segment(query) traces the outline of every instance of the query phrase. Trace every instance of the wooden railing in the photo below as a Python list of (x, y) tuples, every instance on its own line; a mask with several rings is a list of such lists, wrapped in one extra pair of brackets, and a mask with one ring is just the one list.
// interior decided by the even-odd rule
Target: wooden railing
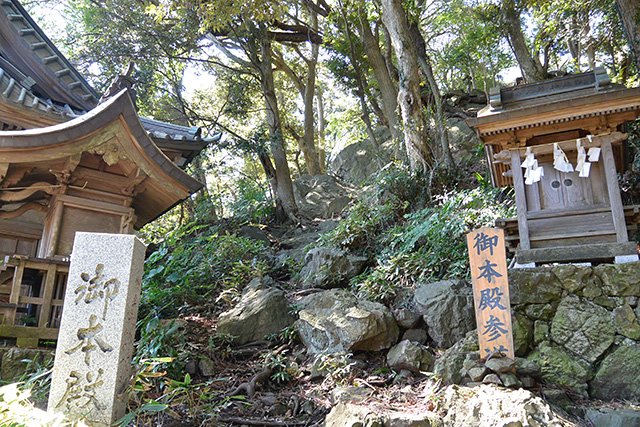
[(41, 341), (53, 341), (57, 340), (58, 331), (69, 268), (69, 263), (64, 261), (15, 256), (6, 258), (0, 266), (0, 337), (4, 338), (15, 339), (18, 346), (29, 347), (37, 347)]

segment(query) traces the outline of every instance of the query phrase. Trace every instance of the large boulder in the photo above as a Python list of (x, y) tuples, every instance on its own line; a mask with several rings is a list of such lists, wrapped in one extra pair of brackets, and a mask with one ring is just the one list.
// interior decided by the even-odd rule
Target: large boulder
[(606, 309), (588, 301), (584, 301), (573, 295), (569, 295), (560, 302), (551, 325), (551, 339), (576, 355), (591, 363), (598, 359), (613, 343), (615, 332), (610, 313)]
[(638, 294), (638, 288), (640, 284), (640, 262), (629, 262), (631, 263), (613, 264), (603, 264), (594, 268), (595, 273), (602, 281), (602, 287), (604, 295), (613, 296), (632, 296)]
[(534, 352), (530, 354), (527, 358), (540, 366), (541, 370), (541, 377), (545, 382), (561, 386), (571, 387), (576, 391), (584, 395), (587, 393), (587, 383), (593, 378), (593, 372), (590, 364), (585, 361), (580, 359), (569, 353), (561, 347), (552, 345), (552, 344), (544, 340)]
[(221, 314), (218, 320), (217, 333), (230, 335), (234, 337), (234, 343), (240, 345), (250, 342), (264, 340), (267, 335), (281, 332), (285, 328), (293, 324), (295, 316), (290, 313), (291, 309), (283, 291), (277, 288), (268, 286), (269, 279), (256, 278), (250, 282), (245, 289), (238, 304), (230, 310)]
[(325, 289), (342, 286), (347, 284), (349, 280), (362, 272), (367, 261), (367, 257), (359, 256), (350, 254), (343, 250), (330, 247), (318, 247), (309, 251), (305, 257), (306, 264), (302, 269), (299, 275), (304, 288), (320, 288)]
[(448, 348), (464, 337), (468, 331), (476, 329), (472, 289), (466, 281), (456, 281), (446, 280), (423, 285), (416, 289), (414, 296), (416, 310), (422, 315), (425, 322), (428, 326), (428, 333), (438, 347)]
[(613, 398), (622, 399), (636, 400), (640, 399), (640, 344), (636, 343), (632, 343), (628, 340), (605, 358), (590, 385), (590, 396), (605, 400), (609, 400)]
[(313, 218), (329, 218), (336, 214), (340, 213), (347, 207), (351, 200), (351, 190), (339, 183), (336, 178), (328, 175), (319, 175), (315, 176), (303, 175), (294, 182), (294, 193), (299, 210), (308, 217)]
[[(337, 154), (331, 163), (332, 172), (349, 184), (356, 185), (360, 185), (369, 180), (378, 173), (382, 165), (386, 164), (392, 157), (394, 143), (391, 141), (382, 144), (380, 148), (375, 148), (368, 138), (364, 140), (348, 145)], [(378, 138), (379, 141), (386, 141), (390, 139), (390, 134), (387, 133)]]
[(419, 413), (398, 411), (396, 408), (385, 406), (360, 406), (355, 404), (341, 403), (332, 408), (331, 412), (327, 416), (324, 423), (324, 427), (434, 427), (440, 427), (442, 423), (439, 416), (433, 413), (425, 412)]
[(299, 313), (299, 319), (295, 324), (301, 339), (310, 354), (329, 353), (348, 353), (356, 350), (371, 351), (377, 351), (389, 348), (398, 341), (399, 329), (391, 312), (387, 307), (381, 304), (364, 300), (359, 300), (344, 290), (334, 289), (307, 296), (300, 302), (303, 308)]
[(469, 426), (480, 427), (521, 427), (525, 426), (538, 427), (560, 427), (564, 426), (563, 422), (555, 415), (547, 403), (527, 390), (521, 389), (515, 391), (488, 385), (483, 385), (478, 387), (470, 388), (455, 386), (449, 386), (444, 392), (444, 406), (447, 411), (444, 421), (444, 426), (449, 427)]

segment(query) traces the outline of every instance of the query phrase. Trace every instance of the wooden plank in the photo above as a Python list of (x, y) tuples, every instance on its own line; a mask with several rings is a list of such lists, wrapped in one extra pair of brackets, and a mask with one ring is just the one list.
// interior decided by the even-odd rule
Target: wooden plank
[(56, 278), (56, 265), (50, 265), (46, 272), (46, 277), (44, 283), (43, 302), (38, 325), (40, 327), (47, 327), (49, 324), (49, 319), (51, 312), (51, 305), (53, 294)]
[(58, 335), (58, 328), (52, 328), (28, 327), (5, 325), (0, 325), (0, 337), (12, 337), (35, 338), (52, 340), (56, 340)]
[(547, 248), (524, 250), (518, 250), (516, 256), (518, 263), (525, 264), (535, 262), (540, 263), (566, 261), (587, 261), (613, 258), (617, 256), (632, 255), (637, 254), (636, 243), (608, 243), (578, 246), (570, 246)]
[(532, 249), (545, 248), (572, 246), (574, 247), (582, 245), (590, 245), (612, 243), (616, 243), (616, 236), (614, 232), (607, 235), (593, 235), (583, 236), (565, 237), (561, 239), (553, 239), (536, 241), (532, 241)]
[(607, 140), (603, 138), (601, 155), (604, 169), (608, 193), (612, 211), (614, 227), (616, 231), (617, 241), (621, 243), (628, 242), (628, 235), (625, 221), (623, 208), (618, 181), (615, 163), (611, 143)]
[(513, 331), (511, 321), (511, 313), (508, 278), (503, 230), (499, 229), (484, 227), (467, 234), (467, 243), (469, 254), (471, 275), (473, 284), (474, 304), (478, 332), (479, 346), (481, 357), (486, 357), (497, 351), (505, 353), (508, 358), (514, 359)]
[(524, 186), (524, 182), (521, 165), (520, 157), (517, 151), (513, 151), (511, 154), (511, 168), (513, 172), (514, 187), (516, 199), (517, 214), (520, 239), (520, 245), (522, 249), (530, 249), (529, 230), (527, 220), (527, 211), (526, 196)]
[(20, 260), (19, 265), (15, 269), (9, 303), (14, 304), (18, 304), (22, 282), (23, 275), (24, 271), (24, 266), (25, 260)]
[(584, 233), (579, 231), (571, 232), (559, 233), (537, 234), (534, 237), (533, 233), (530, 237), (532, 242), (536, 241), (549, 240), (559, 240), (585, 236), (583, 237), (591, 237), (607, 235), (615, 235), (615, 230), (611, 229), (606, 230), (589, 231), (588, 236)]
[(611, 212), (594, 213), (578, 215), (569, 215), (547, 218), (529, 219), (529, 234), (532, 239), (534, 235), (558, 233), (584, 234), (606, 230), (615, 230)]

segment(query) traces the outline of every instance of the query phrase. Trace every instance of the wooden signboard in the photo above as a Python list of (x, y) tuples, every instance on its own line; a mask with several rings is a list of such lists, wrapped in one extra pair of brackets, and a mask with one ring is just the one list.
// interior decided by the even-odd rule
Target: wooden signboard
[(473, 285), (474, 303), (478, 333), (480, 353), (482, 357), (486, 357), (495, 352), (505, 353), (508, 358), (515, 359), (514, 351), (506, 258), (504, 236), (504, 230), (484, 227), (467, 234), (467, 239), (470, 261), (471, 274)]

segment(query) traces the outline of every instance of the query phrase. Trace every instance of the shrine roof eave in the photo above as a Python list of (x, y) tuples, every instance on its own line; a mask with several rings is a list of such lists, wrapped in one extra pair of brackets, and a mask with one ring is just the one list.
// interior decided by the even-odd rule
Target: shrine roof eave
[(146, 164), (157, 179), (160, 186), (166, 186), (166, 191), (173, 194), (171, 203), (164, 205), (164, 209), (152, 216), (146, 218), (146, 223), (160, 215), (172, 206), (202, 188), (203, 184), (189, 176), (164, 155), (151, 139), (141, 124), (129, 95), (125, 89), (116, 95), (85, 114), (69, 121), (48, 127), (15, 131), (0, 131), (0, 162), (8, 163), (29, 161), (34, 162), (43, 161), (63, 155), (70, 155), (91, 150), (108, 139), (99, 137), (106, 128), (115, 124), (121, 127), (129, 140), (133, 141), (133, 145), (129, 147), (127, 153), (130, 157)]
[(548, 102), (531, 105), (524, 105), (515, 109), (504, 110), (492, 109), (488, 106), (480, 112), (476, 118), (467, 119), (466, 123), (477, 130), (480, 136), (497, 134), (527, 128), (574, 120), (586, 117), (606, 115), (617, 112), (632, 110), (640, 110), (640, 88), (627, 88), (627, 89), (588, 93), (581, 96), (556, 100), (549, 99)]

